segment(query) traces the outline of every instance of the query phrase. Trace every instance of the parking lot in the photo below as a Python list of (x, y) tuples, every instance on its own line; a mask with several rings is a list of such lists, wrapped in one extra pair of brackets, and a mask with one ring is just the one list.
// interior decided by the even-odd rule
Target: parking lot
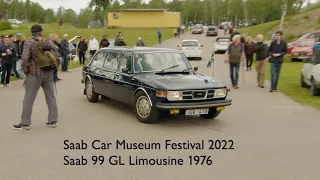
[[(268, 93), (269, 83), (265, 89), (257, 88), (255, 71), (240, 73), (240, 86), (238, 90), (231, 89), (230, 96), (233, 101), (233, 105), (229, 107), (215, 120), (206, 120), (196, 116), (185, 116), (163, 117), (159, 123), (150, 125), (140, 123), (136, 118), (131, 107), (112, 101), (104, 100), (97, 103), (89, 103), (83, 93), (84, 84), (80, 84), (81, 76), (81, 69), (74, 69), (69, 73), (60, 73), (62, 81), (57, 84), (57, 99), (59, 107), (60, 118), (56, 129), (49, 129), (45, 127), (47, 116), (47, 108), (42, 90), (40, 90), (34, 106), (32, 126), (30, 131), (12, 131), (12, 125), (20, 121), (22, 103), (24, 92), (21, 81), (15, 81), (13, 88), (5, 88), (0, 90), (0, 111), (1, 115), (0, 138), (0, 180), (69, 180), (74, 179), (81, 180), (98, 179), (127, 180), (254, 180), (316, 180), (320, 179), (319, 163), (320, 159), (320, 125), (319, 121), (320, 112), (311, 108), (297, 104), (280, 92), (274, 93)], [(199, 142), (203, 140), (207, 143), (205, 150), (118, 150), (113, 147), (105, 150), (97, 150), (90, 148), (83, 150), (65, 150), (64, 140), (72, 142), (80, 142), (84, 140), (90, 146), (95, 139), (103, 142), (114, 142), (118, 140), (125, 140), (129, 142), (160, 142), (164, 146), (167, 139), (176, 142)], [(122, 156), (124, 160), (131, 156), (161, 158), (175, 157), (184, 159), (186, 163), (182, 166), (113, 166), (106, 163), (109, 159), (104, 159), (105, 163), (101, 165), (92, 165), (92, 156), (102, 156), (107, 157), (114, 156)], [(191, 65), (199, 67), (199, 72), (208, 75), (212, 75), (212, 68), (206, 68), (212, 51), (215, 37), (209, 37), (188, 33), (178, 38), (170, 39), (155, 47), (175, 48), (184, 39), (198, 39), (203, 46), (203, 60), (191, 60)], [(229, 66), (224, 63), (224, 57), (221, 53), (215, 56), (214, 72), (216, 77), (222, 80), (230, 87), (229, 72)], [(233, 149), (223, 150), (208, 150), (208, 140), (230, 140), (234, 142)], [(88, 164), (83, 166), (64, 166), (64, 158), (67, 154), (72, 158), (80, 158), (84, 155), (88, 160)], [(189, 156), (211, 156), (212, 165), (188, 165)]]

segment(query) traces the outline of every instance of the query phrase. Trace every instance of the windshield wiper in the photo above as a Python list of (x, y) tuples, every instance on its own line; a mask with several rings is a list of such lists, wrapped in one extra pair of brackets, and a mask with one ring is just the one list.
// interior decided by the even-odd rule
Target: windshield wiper
[(183, 72), (184, 72), (193, 68), (190, 68), (192, 67), (188, 68), (182, 71)]
[(160, 71), (162, 72), (159, 73), (162, 73), (166, 70), (172, 69), (178, 67), (179, 65), (180, 64), (176, 65), (166, 68)]

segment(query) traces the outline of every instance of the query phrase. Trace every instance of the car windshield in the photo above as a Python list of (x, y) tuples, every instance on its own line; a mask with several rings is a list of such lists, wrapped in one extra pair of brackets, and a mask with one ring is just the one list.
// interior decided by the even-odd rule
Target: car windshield
[(181, 47), (198, 47), (199, 45), (200, 44), (196, 41), (186, 41), (182, 42), (182, 43)]
[(299, 38), (299, 39), (303, 39), (307, 38), (310, 34), (308, 33), (304, 35)]
[(224, 38), (223, 39), (219, 39), (216, 41), (220, 43), (223, 42), (225, 43), (226, 41), (227, 43), (230, 42), (230, 39)]
[(213, 28), (208, 28), (208, 31), (215, 31), (217, 29)]
[(297, 41), (296, 46), (301, 47), (313, 47), (315, 43), (314, 41)]
[(135, 54), (134, 58), (135, 68), (135, 72), (156, 72), (161, 71), (167, 68), (169, 68), (175, 66), (174, 68), (166, 70), (166, 72), (181, 72), (186, 69), (191, 68), (191, 67), (186, 57), (183, 53), (163, 52), (158, 52), (156, 53), (147, 53)]

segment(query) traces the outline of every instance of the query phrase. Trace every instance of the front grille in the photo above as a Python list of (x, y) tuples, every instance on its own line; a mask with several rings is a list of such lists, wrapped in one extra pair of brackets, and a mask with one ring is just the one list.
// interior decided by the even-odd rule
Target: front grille
[(193, 100), (206, 99), (210, 99), (214, 98), (214, 96), (215, 90), (211, 89), (212, 90), (191, 90), (183, 91), (183, 100)]

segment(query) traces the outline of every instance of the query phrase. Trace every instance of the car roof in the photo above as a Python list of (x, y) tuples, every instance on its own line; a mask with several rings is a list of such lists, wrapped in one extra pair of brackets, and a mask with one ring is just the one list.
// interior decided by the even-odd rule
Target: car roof
[(230, 37), (219, 37), (215, 39), (217, 40), (215, 41), (222, 39), (226, 39), (230, 40)]
[(195, 42), (200, 42), (198, 40), (194, 39), (191, 39), (187, 40), (183, 40), (182, 42), (192, 41)]
[(143, 53), (154, 52), (176, 52), (180, 53), (182, 51), (173, 49), (166, 48), (162, 48), (148, 47), (121, 47), (117, 46), (115, 47), (110, 47), (102, 48), (102, 50), (120, 51), (125, 52)]

